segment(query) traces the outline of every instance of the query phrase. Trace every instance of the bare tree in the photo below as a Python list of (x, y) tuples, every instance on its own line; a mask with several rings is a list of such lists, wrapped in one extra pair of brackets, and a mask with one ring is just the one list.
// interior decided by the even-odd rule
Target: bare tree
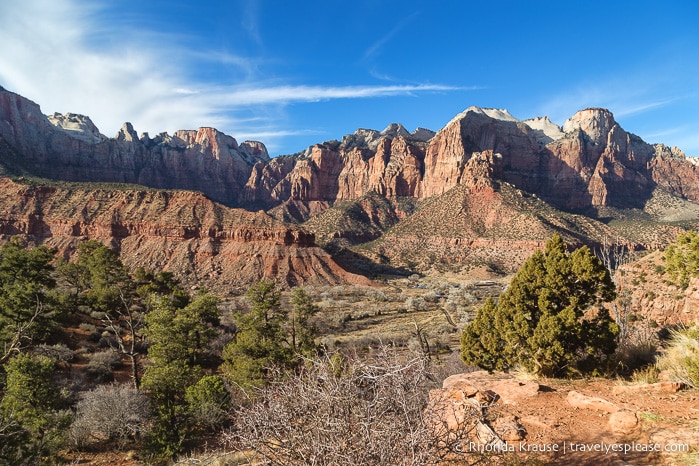
[(443, 418), (445, 405), (429, 399), (429, 389), (433, 384), (428, 361), (422, 354), (412, 354), (406, 357), (382, 346), (370, 359), (345, 359), (338, 354), (307, 362), (306, 370), (254, 393), (251, 405), (238, 411), (236, 427), (224, 435), (232, 449), (247, 453), (248, 460), (256, 464), (279, 465), (421, 465), (442, 463), (448, 459), (463, 464), (475, 464), (484, 460), (483, 455), (465, 453), (464, 442), (473, 437), (481, 409), (472, 408), (461, 414), (463, 421), (456, 429)]
[(114, 343), (110, 346), (120, 354), (127, 357), (130, 362), (133, 387), (138, 390), (140, 386), (139, 361), (141, 355), (139, 351), (139, 343), (144, 339), (141, 331), (144, 324), (143, 317), (144, 313), (137, 303), (134, 295), (126, 292), (120, 288), (119, 291), (119, 297), (120, 305), (113, 307), (115, 318), (110, 317), (109, 313), (106, 313), (103, 320), (108, 330), (114, 335)]
[[(597, 251), (597, 256), (608, 270), (617, 290), (624, 285), (624, 274), (619, 272), (620, 268), (631, 262), (631, 256), (628, 247), (622, 243), (618, 237), (613, 244), (605, 235), (602, 245)], [(619, 328), (619, 332), (618, 339), (620, 347), (624, 346), (628, 338), (629, 324), (631, 313), (631, 300), (628, 291), (619, 292), (616, 300), (612, 302), (612, 313)]]
[(131, 438), (135, 438), (144, 433), (148, 425), (150, 408), (149, 401), (145, 394), (129, 386), (116, 384), (107, 386), (102, 385), (84, 394), (82, 399), (77, 403), (75, 419), (69, 431), (69, 437), (75, 447), (81, 447), (93, 440), (107, 439), (122, 442)]
[(0, 365), (4, 364), (12, 357), (31, 347), (33, 340), (33, 334), (38, 320), (44, 317), (46, 313), (44, 304), (37, 298), (35, 310), (28, 320), (16, 322), (7, 326), (13, 332), (12, 339), (4, 344), (0, 353)]

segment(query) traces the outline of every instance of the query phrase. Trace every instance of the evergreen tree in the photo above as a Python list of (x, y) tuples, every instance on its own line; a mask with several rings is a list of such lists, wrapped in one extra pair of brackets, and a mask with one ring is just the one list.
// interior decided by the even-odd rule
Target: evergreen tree
[[(143, 385), (153, 401), (155, 422), (149, 438), (150, 448), (158, 457), (169, 458), (184, 450), (186, 442), (195, 435), (201, 421), (194, 415), (200, 412), (206, 401), (202, 399), (207, 392), (203, 390), (195, 391), (195, 395), (191, 395), (192, 387), (200, 382), (204, 374), (200, 365), (211, 341), (218, 334), (213, 326), (218, 324), (219, 316), (217, 307), (218, 299), (209, 293), (201, 292), (189, 304), (179, 309), (169, 297), (162, 297), (154, 302), (154, 307), (145, 317), (146, 326), (145, 334), (150, 344), (148, 355), (151, 362), (143, 376)], [(191, 406), (192, 400), (196, 400), (196, 407)], [(216, 403), (218, 399), (210, 402)]]
[(62, 400), (58, 391), (51, 381), (55, 368), (55, 361), (45, 356), (36, 356), (24, 353), (13, 357), (5, 364), (6, 380), (3, 397), (0, 403), (0, 438), (0, 461), (4, 464), (41, 464), (43, 458), (55, 455), (63, 441), (62, 433), (69, 424), (69, 418), (58, 411)]
[(249, 288), (247, 295), (251, 308), (249, 312), (238, 312), (235, 316), (236, 329), (235, 340), (226, 346), (223, 353), (224, 363), (221, 369), (228, 378), (245, 389), (266, 384), (268, 370), (273, 366), (291, 367), (298, 361), (290, 344), (284, 327), (288, 322), (288, 312), (282, 308), (280, 301), (281, 294), (276, 289), (274, 282), (262, 280)]
[(0, 247), (0, 364), (4, 363), (14, 355), (32, 345), (36, 340), (46, 336), (52, 325), (55, 317), (49, 292), (56, 284), (51, 274), (53, 270), (51, 263), (56, 252), (43, 246), (27, 249), (16, 239), (14, 238)]
[(310, 296), (301, 288), (295, 288), (292, 293), (291, 303), (292, 305), (292, 313), (290, 321), (291, 329), (291, 348), (298, 354), (309, 356), (313, 356), (317, 349), (315, 341), (318, 331), (316, 326), (310, 323), (310, 319), (320, 311), (319, 307), (314, 304)]
[[(134, 289), (134, 283), (128, 271), (119, 258), (118, 254), (96, 240), (88, 240), (78, 245), (77, 268), (77, 285), (87, 290), (87, 298), (92, 309), (112, 314), (124, 312), (131, 305)], [(71, 266), (71, 272), (76, 273)]]
[(679, 235), (676, 242), (667, 248), (665, 253), (666, 271), (672, 279), (677, 281), (679, 285), (685, 288), (689, 285), (690, 278), (699, 276), (699, 233), (695, 231), (689, 231)]
[(605, 308), (591, 308), (601, 303), (611, 301), (615, 295), (614, 286), (608, 271), (586, 246), (569, 253), (559, 234), (547, 242), (545, 251), (539, 251), (526, 261), (513, 279), (509, 287), (496, 303), (491, 298), (480, 308), (475, 319), (464, 329), (461, 340), (461, 352), (463, 362), (490, 370), (507, 370), (519, 365), (540, 375), (555, 376), (580, 372), (590, 372), (599, 368), (605, 358), (612, 354), (616, 348), (615, 339), (618, 328)]

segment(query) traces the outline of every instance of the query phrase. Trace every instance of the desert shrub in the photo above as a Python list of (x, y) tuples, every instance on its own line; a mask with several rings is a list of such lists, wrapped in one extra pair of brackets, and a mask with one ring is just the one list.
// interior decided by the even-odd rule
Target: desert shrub
[(81, 400), (77, 403), (74, 421), (69, 430), (68, 437), (72, 447), (81, 448), (96, 440), (114, 440), (120, 443), (128, 440), (137, 438), (146, 432), (150, 417), (150, 410), (149, 401), (144, 393), (126, 385), (102, 385), (84, 394)]
[(419, 296), (417, 297), (410, 297), (406, 298), (405, 302), (405, 306), (406, 310), (410, 312), (423, 311), (428, 309), (427, 303), (425, 299)]
[(90, 316), (94, 319), (98, 320), (102, 320), (105, 319), (106, 315), (107, 315), (106, 312), (98, 311), (92, 311), (90, 314)]
[(621, 346), (617, 349), (616, 356), (620, 372), (626, 375), (630, 372), (633, 372), (645, 367), (653, 364), (656, 360), (657, 348), (656, 344), (651, 341), (630, 341)]
[(585, 246), (569, 253), (560, 236), (555, 235), (547, 244), (545, 250), (537, 252), (525, 262), (497, 303), (489, 297), (479, 310), (474, 321), (465, 327), (461, 339), (462, 358), (467, 365), (475, 365), (488, 370), (508, 370), (520, 365), (527, 370), (543, 376), (569, 375), (580, 372), (593, 372), (606, 365), (616, 348), (615, 338), (619, 330), (606, 309), (591, 307), (602, 302), (610, 302), (615, 296), (614, 285), (607, 269)]
[[(428, 393), (434, 380), (427, 359), (418, 354), (403, 355), (382, 346), (368, 359), (347, 358), (334, 354), (307, 363), (304, 370), (297, 374), (277, 373), (277, 382), (256, 390), (255, 403), (238, 411), (235, 428), (225, 436), (235, 450), (246, 453), (249, 462), (256, 464), (283, 465), (293, 464), (352, 465), (365, 464), (374, 465), (393, 464), (412, 465), (435, 464), (455, 450), (467, 436), (481, 410), (467, 408), (462, 428), (448, 432), (440, 417), (443, 413), (430, 400)], [(475, 457), (460, 455), (460, 464), (471, 464)]]
[(387, 301), (387, 297), (384, 291), (375, 289), (368, 289), (365, 294), (366, 297), (375, 302), (385, 302)]
[(193, 421), (204, 431), (210, 431), (217, 427), (220, 427), (226, 420), (228, 416), (227, 411), (231, 401), (230, 393), (220, 376), (213, 375), (202, 377), (197, 383), (187, 388), (185, 394), (185, 398)]
[(91, 334), (92, 333), (96, 332), (97, 330), (96, 326), (94, 324), (86, 323), (82, 322), (84, 323), (79, 324), (79, 329), (86, 332)]
[(89, 356), (89, 361), (86, 368), (87, 373), (95, 380), (99, 382), (109, 381), (113, 379), (113, 371), (121, 362), (121, 357), (115, 350), (108, 350), (95, 353)]
[(693, 327), (672, 331), (670, 340), (667, 346), (662, 352), (657, 364), (660, 370), (669, 370), (677, 380), (682, 382), (693, 388), (699, 388), (699, 325), (695, 324)]
[(75, 352), (71, 350), (64, 344), (60, 344), (50, 345), (42, 344), (32, 348), (32, 353), (42, 355), (60, 363), (70, 362), (75, 357)]
[(437, 295), (434, 291), (430, 291), (423, 295), (423, 298), (426, 302), (431, 303), (436, 303), (439, 301), (439, 297)]
[(699, 275), (699, 233), (692, 230), (678, 236), (677, 241), (666, 249), (665, 256), (665, 272), (669, 274), (671, 278), (684, 288), (688, 286), (690, 277), (695, 277)]

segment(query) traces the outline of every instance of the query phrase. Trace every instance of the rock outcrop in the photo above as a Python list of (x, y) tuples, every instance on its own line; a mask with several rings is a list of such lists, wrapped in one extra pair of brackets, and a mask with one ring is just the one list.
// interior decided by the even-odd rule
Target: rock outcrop
[(37, 104), (3, 89), (0, 93), (0, 137), (23, 157), (22, 166), (35, 175), (73, 181), (103, 181), (142, 184), (149, 187), (195, 190), (229, 206), (269, 209), (292, 201), (301, 210), (312, 210), (308, 203), (329, 203), (357, 199), (372, 191), (388, 198), (410, 197), (423, 200), (444, 193), (458, 184), (471, 184), (468, 162), (482, 152), (499, 154), (494, 178), (539, 196), (558, 208), (574, 212), (596, 206), (642, 209), (655, 187), (691, 201), (699, 201), (699, 170), (681, 151), (660, 145), (652, 146), (622, 129), (608, 110), (596, 108), (581, 110), (559, 127), (545, 117), (520, 121), (504, 110), (469, 107), (436, 133), (420, 127), (410, 134), (401, 124), (391, 124), (381, 132), (362, 128), (338, 141), (329, 141), (311, 146), (304, 153), (270, 160), (263, 143), (256, 142), (239, 143), (233, 138), (210, 127), (155, 136), (139, 135), (128, 122), (111, 140), (100, 133), (88, 117), (73, 114), (44, 116)]
[(201, 128), (195, 131), (178, 131), (172, 136), (164, 133), (152, 138), (146, 133), (139, 137), (130, 123), (125, 123), (113, 139), (102, 136), (87, 117), (72, 114), (44, 117), (38, 105), (16, 94), (0, 89), (0, 137), (22, 156), (21, 167), (31, 174), (47, 178), (71, 181), (134, 183), (156, 188), (183, 189), (203, 192), (216, 201), (235, 206), (256, 162), (270, 162), (266, 148), (260, 142), (246, 142), (239, 144), (235, 139), (212, 128)]
[(88, 117), (74, 114), (44, 116), (38, 105), (18, 95), (0, 88), (0, 174), (19, 176), (23, 174), (67, 181), (131, 183), (153, 188), (198, 191), (214, 201), (253, 212), (262, 209), (281, 222), (307, 223), (323, 242), (343, 247), (374, 240), (364, 251), (378, 262), (424, 271), (437, 264), (479, 264), (506, 270), (515, 269), (555, 231), (572, 243), (597, 245), (606, 237), (621, 237), (628, 244), (636, 248), (661, 247), (673, 232), (666, 228), (652, 232), (613, 231), (611, 225), (600, 221), (602, 210), (636, 209), (661, 221), (699, 220), (699, 168), (678, 149), (649, 144), (622, 129), (608, 110), (596, 108), (581, 110), (559, 127), (545, 117), (521, 121), (505, 110), (469, 107), (436, 133), (421, 127), (411, 133), (400, 124), (391, 124), (381, 132), (363, 128), (341, 139), (315, 144), (299, 154), (271, 159), (262, 142), (240, 142), (212, 127), (141, 136), (126, 122), (113, 139), (102, 135)]
[(204, 285), (223, 293), (239, 290), (261, 278), (273, 278), (288, 286), (307, 283), (328, 284), (349, 282), (364, 283), (368, 280), (344, 271), (325, 251), (314, 245), (314, 236), (306, 231), (280, 223), (261, 211), (255, 213), (216, 204), (199, 193), (179, 191), (141, 190), (131, 189), (115, 190), (27, 186), (0, 177), (0, 240), (19, 234), (32, 243), (56, 247), (63, 256), (69, 257), (75, 250), (78, 243), (86, 239), (97, 239), (118, 251), (124, 263), (131, 267), (171, 271), (185, 284)]

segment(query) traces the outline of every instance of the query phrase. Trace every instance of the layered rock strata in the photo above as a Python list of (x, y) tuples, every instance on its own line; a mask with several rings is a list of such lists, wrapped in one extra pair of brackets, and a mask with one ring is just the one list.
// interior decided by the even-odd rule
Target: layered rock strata
[(63, 256), (71, 257), (80, 241), (94, 238), (118, 251), (122, 259), (128, 266), (171, 271), (185, 284), (205, 285), (223, 293), (237, 291), (262, 278), (274, 279), (285, 285), (297, 285), (306, 283), (329, 284), (344, 282), (365, 283), (365, 278), (346, 272), (324, 251), (315, 245), (313, 234), (278, 222), (263, 212), (253, 212), (229, 208), (215, 203), (198, 193), (179, 191), (133, 190), (114, 190), (29, 186), (0, 178), (0, 240), (19, 234), (31, 242), (56, 247)]

